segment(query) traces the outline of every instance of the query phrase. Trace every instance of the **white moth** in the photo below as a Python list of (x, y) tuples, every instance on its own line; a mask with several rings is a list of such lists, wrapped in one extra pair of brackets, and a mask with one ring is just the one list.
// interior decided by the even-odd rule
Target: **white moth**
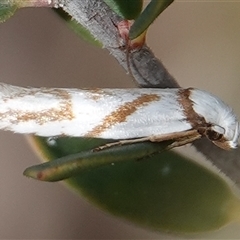
[(239, 130), (239, 124), (235, 115), (230, 107), (229, 107), (218, 98), (207, 92), (196, 89), (106, 89), (72, 89), (50, 88), (24, 88), (0, 83), (0, 129), (7, 130), (23, 134), (34, 134), (40, 136), (61, 136), (88, 137), (120, 140), (124, 139), (123, 143), (129, 143), (143, 141), (155, 141), (174, 140), (172, 147), (184, 145), (204, 136), (223, 149), (227, 149), (236, 148), (238, 144)]

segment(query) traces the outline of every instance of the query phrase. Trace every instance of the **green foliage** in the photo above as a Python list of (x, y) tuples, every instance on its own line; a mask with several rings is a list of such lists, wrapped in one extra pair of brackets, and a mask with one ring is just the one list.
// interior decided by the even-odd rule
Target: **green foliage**
[(125, 19), (133, 19), (135, 20), (133, 24), (130, 29), (129, 36), (130, 39), (132, 40), (136, 38), (142, 34), (142, 33), (148, 29), (148, 28), (159, 15), (175, 0), (151, 0), (142, 13), (141, 14), (142, 4), (142, 0), (104, 0), (105, 3), (114, 11), (120, 16), (124, 18)]
[(147, 6), (141, 14), (135, 21), (131, 28), (130, 27), (129, 38), (131, 39), (135, 39), (145, 31), (147, 30), (147, 29), (160, 14), (175, 0), (152, 0)]
[(120, 16), (125, 19), (127, 19), (129, 20), (137, 18), (141, 12), (142, 8), (143, 2), (142, 0), (104, 0), (105, 3), (114, 11)]
[[(120, 216), (147, 228), (175, 232), (190, 233), (208, 231), (218, 229), (236, 218), (236, 213), (239, 212), (239, 201), (233, 193), (231, 189), (221, 177), (197, 164), (175, 153), (168, 151), (156, 153), (163, 145), (148, 143), (134, 144), (120, 150), (122, 146), (112, 149), (110, 154), (104, 154), (98, 159), (94, 159), (95, 153), (91, 151), (93, 148), (106, 143), (106, 140), (96, 139), (62, 138), (56, 139), (54, 144), (49, 145), (46, 138), (35, 137), (34, 141), (49, 160), (55, 161), (54, 159), (79, 152), (87, 153), (91, 157), (85, 159), (86, 166), (73, 177), (69, 178), (66, 182), (69, 186), (99, 206), (115, 215)], [(140, 160), (137, 153), (143, 154), (144, 150), (148, 153)], [(122, 157), (126, 159), (123, 162), (118, 160)], [(156, 154), (149, 154), (153, 151)], [(127, 160), (128, 153), (130, 158)]]
[(0, 23), (5, 21), (9, 18), (14, 14), (18, 7), (17, 8), (17, 4), (15, 4), (15, 1), (7, 0), (0, 0)]
[[(140, 160), (144, 158), (147, 158), (151, 155), (157, 153), (167, 147), (168, 143), (157, 143), (153, 144), (149, 143), (140, 143), (127, 145), (117, 146), (100, 150), (81, 151), (76, 154), (71, 154), (65, 157), (60, 158), (53, 161), (48, 162), (38, 165), (27, 168), (24, 172), (24, 175), (40, 180), (45, 181), (57, 181), (72, 177), (80, 173), (84, 170), (94, 168), (101, 166), (106, 165), (113, 163), (127, 161), (136, 160)], [(105, 140), (95, 139), (94, 142), (100, 142)], [(83, 139), (83, 141), (88, 141), (88, 139)]]

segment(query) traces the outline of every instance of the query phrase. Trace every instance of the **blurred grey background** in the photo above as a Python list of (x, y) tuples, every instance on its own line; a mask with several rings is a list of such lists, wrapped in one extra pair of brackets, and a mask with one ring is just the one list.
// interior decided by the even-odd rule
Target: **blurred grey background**
[[(55, 183), (45, 183), (28, 179), (22, 175), (23, 170), (28, 166), (38, 163), (38, 159), (23, 136), (0, 131), (0, 239), (12, 238), (65, 239), (124, 239), (128, 238), (143, 239), (183, 238), (183, 236), (175, 236), (153, 232), (139, 228), (131, 223), (111, 216), (93, 206), (84, 199), (71, 192), (61, 184)], [(240, 87), (239, 77), (240, 73), (240, 2), (196, 1), (175, 1), (151, 27), (147, 37), (148, 44), (183, 87), (198, 87), (209, 91), (217, 95), (233, 107), (240, 119), (239, 93)], [(0, 81), (24, 86), (67, 87), (134, 87), (133, 83), (113, 58), (105, 51), (92, 46), (78, 38), (51, 9), (23, 9), (17, 12), (15, 16), (0, 26)], [(219, 231), (212, 233), (197, 235), (196, 238), (236, 238), (240, 235), (239, 224), (235, 223)]]

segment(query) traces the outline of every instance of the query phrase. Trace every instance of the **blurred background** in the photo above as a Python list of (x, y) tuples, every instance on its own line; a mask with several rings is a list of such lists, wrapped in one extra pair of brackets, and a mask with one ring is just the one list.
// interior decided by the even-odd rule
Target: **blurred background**
[[(143, 239), (164, 238), (179, 239), (185, 237), (158, 233), (142, 229), (121, 219), (113, 217), (93, 206), (85, 200), (58, 183), (45, 183), (32, 180), (25, 177), (21, 174), (25, 168), (40, 161), (23, 136), (0, 131), (0, 238), (17, 238), (28, 239), (32, 238), (99, 239), (123, 239), (132, 238)], [(236, 2), (176, 1), (169, 7), (151, 27), (147, 37), (147, 42), (157, 57), (161, 59), (170, 72), (178, 81), (182, 87), (195, 87), (207, 90), (217, 95), (235, 109), (236, 114), (240, 117), (239, 94), (240, 84), (239, 80), (240, 72), (240, 3)], [(0, 81), (23, 86), (66, 87), (134, 87), (132, 80), (109, 54), (105, 51), (92, 46), (78, 38), (51, 9), (24, 9), (18, 11), (12, 18), (5, 23), (0, 25)], [(198, 238), (236, 238), (240, 235), (239, 224), (235, 223), (217, 232), (192, 236)]]

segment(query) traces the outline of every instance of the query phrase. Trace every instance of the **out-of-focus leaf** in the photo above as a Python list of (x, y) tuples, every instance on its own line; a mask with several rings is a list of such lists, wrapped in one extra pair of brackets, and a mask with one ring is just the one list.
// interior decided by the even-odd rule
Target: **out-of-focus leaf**
[(73, 19), (65, 12), (60, 8), (56, 9), (53, 9), (57, 14), (65, 20), (68, 26), (72, 29), (84, 40), (96, 46), (101, 47), (102, 47), (102, 43), (95, 39), (91, 33), (85, 28), (80, 24), (78, 23)]
[(134, 39), (141, 35), (143, 32), (147, 30), (147, 29), (160, 14), (175, 0), (152, 0), (147, 6), (144, 10), (135, 21), (133, 25), (132, 25), (130, 29), (129, 36), (130, 39)]
[(5, 21), (9, 18), (14, 14), (18, 7), (16, 3), (14, 2), (16, 1), (6, 0), (0, 0), (0, 23)]
[[(110, 212), (115, 215), (120, 216), (144, 227), (159, 230), (188, 233), (209, 231), (218, 229), (239, 217), (239, 211), (240, 207), (239, 200), (235, 195), (230, 187), (221, 177), (197, 164), (175, 153), (168, 151), (156, 154), (139, 161), (135, 160), (120, 162), (115, 162), (102, 166), (93, 167), (84, 170), (76, 176), (64, 181), (70, 186), (100, 207)], [(82, 151), (87, 151), (107, 142), (99, 139), (93, 139), (61, 138), (50, 141), (45, 138), (34, 137), (34, 141), (38, 149), (44, 156), (51, 160), (64, 156)], [(136, 145), (136, 151), (140, 151), (139, 146)], [(143, 142), (141, 149), (145, 147)]]
[(125, 19), (127, 19), (129, 20), (137, 18), (141, 12), (142, 8), (143, 2), (142, 0), (104, 0), (105, 3), (114, 11), (120, 16)]

